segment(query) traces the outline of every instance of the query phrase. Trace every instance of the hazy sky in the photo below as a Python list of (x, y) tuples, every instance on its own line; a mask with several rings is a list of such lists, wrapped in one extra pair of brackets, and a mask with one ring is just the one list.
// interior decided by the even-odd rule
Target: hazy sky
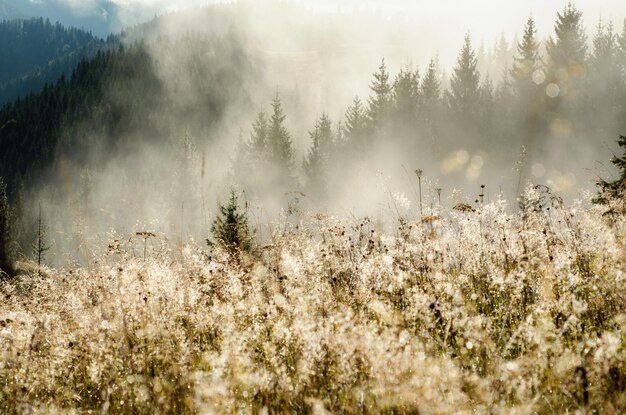
[[(429, 39), (428, 44), (433, 50), (422, 50), (427, 56), (439, 52), (444, 66), (451, 66), (462, 42), (463, 36), (468, 30), (477, 44), (483, 40), (488, 46), (504, 32), (509, 42), (515, 33), (520, 33), (528, 16), (532, 15), (536, 20), (540, 38), (545, 38), (553, 34), (553, 27), (557, 11), (563, 10), (569, 0), (518, 0), (512, 1), (490, 0), (291, 0), (319, 12), (328, 12), (357, 10), (374, 12), (379, 15), (408, 22), (416, 31)], [(209, 3), (229, 3), (233, 1), (209, 0), (28, 0), (34, 2), (56, 1), (70, 5), (76, 12), (84, 14), (91, 9), (94, 14), (99, 14), (98, 10), (107, 1), (114, 3), (122, 9), (119, 17), (121, 26), (135, 25), (163, 12)], [(586, 27), (592, 32), (599, 19), (613, 22), (618, 32), (622, 30), (624, 17), (626, 17), (626, 0), (578, 0), (573, 3), (583, 11)], [(258, 6), (265, 0), (245, 0)]]

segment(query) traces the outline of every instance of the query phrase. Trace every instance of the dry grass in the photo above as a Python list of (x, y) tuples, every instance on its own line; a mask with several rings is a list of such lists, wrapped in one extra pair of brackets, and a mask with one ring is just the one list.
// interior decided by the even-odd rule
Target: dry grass
[(201, 247), (187, 245), (180, 254), (167, 251), (149, 252), (147, 260), (126, 258), (122, 247), (96, 260), (87, 268), (34, 271), (0, 287), (0, 413), (323, 413), (327, 411), (339, 413), (624, 413), (626, 409), (626, 317), (624, 217), (603, 218), (603, 207), (566, 206), (535, 191), (528, 194), (525, 212), (508, 215), (502, 202), (447, 212), (429, 212), (437, 221), (402, 220), (397, 232), (381, 232), (368, 221), (352, 222), (317, 215), (275, 237), (257, 257), (231, 261), (226, 253), (214, 252), (210, 259)]

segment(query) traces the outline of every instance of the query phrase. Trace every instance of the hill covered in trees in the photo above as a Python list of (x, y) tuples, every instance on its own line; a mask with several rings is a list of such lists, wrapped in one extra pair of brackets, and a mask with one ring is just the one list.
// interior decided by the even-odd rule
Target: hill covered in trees
[(98, 38), (83, 30), (74, 28), (67, 28), (58, 23), (52, 24), (49, 19), (34, 18), (26, 20), (16, 19), (0, 21), (0, 37), (4, 40), (0, 44), (0, 105), (31, 93), (39, 92), (45, 84), (55, 84), (62, 74), (68, 76), (81, 60), (91, 58), (100, 50), (117, 45), (118, 41), (116, 37), (111, 36), (106, 41)]
[(115, 2), (107, 0), (72, 2), (74, 1), (50, 0), (31, 1), (25, 0), (0, 0), (0, 21), (4, 20), (42, 18), (61, 23), (65, 26), (77, 27), (101, 37), (105, 37), (120, 29), (119, 14), (121, 9)]

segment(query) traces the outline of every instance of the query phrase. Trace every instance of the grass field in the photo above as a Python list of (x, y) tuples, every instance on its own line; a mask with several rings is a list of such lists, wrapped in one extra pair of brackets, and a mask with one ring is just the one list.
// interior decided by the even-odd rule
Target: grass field
[(481, 413), (520, 414), (543, 413), (626, 413), (626, 272), (625, 216), (604, 206), (565, 205), (550, 193), (535, 188), (526, 195), (524, 209), (514, 212), (502, 202), (430, 211), (404, 219), (390, 217), (385, 228), (367, 218), (345, 220), (317, 214), (303, 215), (298, 225), (276, 226), (271, 240), (253, 253), (234, 256), (217, 248), (212, 252), (192, 244), (175, 247), (156, 237), (145, 255), (134, 256), (123, 244), (108, 247), (105, 241), (84, 267), (49, 269), (22, 264), (22, 276), (0, 286), (0, 413), (8, 413), (418, 413), (422, 414)]

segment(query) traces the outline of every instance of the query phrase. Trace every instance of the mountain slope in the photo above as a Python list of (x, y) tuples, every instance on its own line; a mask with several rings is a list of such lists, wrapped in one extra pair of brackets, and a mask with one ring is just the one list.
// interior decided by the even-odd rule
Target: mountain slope
[(38, 18), (33, 19), (4, 21), (0, 23), (0, 38), (4, 40), (0, 44), (0, 104), (39, 90), (47, 83), (55, 83), (62, 74), (69, 75), (81, 59), (93, 57), (97, 51), (107, 47), (112, 47), (118, 43), (117, 38), (112, 36), (105, 40), (95, 37), (90, 33), (74, 28), (67, 28), (58, 23), (52, 24), (48, 19)]
[[(47, 86), (41, 91), (6, 105), (0, 109), (0, 176), (4, 176), (12, 191), (22, 185), (28, 187), (38, 183), (45, 173), (69, 160), (76, 166), (87, 165), (93, 168), (103, 164), (116, 153), (131, 151), (143, 144), (161, 144), (174, 137), (180, 137), (186, 131), (208, 140), (231, 104), (241, 108), (247, 100), (246, 86), (254, 76), (254, 69), (244, 52), (238, 48), (236, 39), (219, 37), (211, 38), (204, 37), (175, 40), (159, 40), (150, 44), (139, 42), (130, 47), (98, 52), (93, 59), (83, 59), (70, 76), (61, 78), (57, 83)], [(155, 50), (194, 51), (172, 56), (173, 62), (160, 62)], [(175, 74), (166, 76), (159, 68), (174, 66)], [(55, 168), (60, 180), (66, 172)]]
[(20, 0), (0, 0), (0, 21), (21, 18), (44, 17), (53, 21), (57, 21), (66, 26), (78, 27), (102, 37), (106, 37), (111, 33), (119, 29), (120, 24), (118, 20), (119, 8), (112, 2), (105, 0), (94, 2), (65, 2), (57, 0), (30, 1)]

